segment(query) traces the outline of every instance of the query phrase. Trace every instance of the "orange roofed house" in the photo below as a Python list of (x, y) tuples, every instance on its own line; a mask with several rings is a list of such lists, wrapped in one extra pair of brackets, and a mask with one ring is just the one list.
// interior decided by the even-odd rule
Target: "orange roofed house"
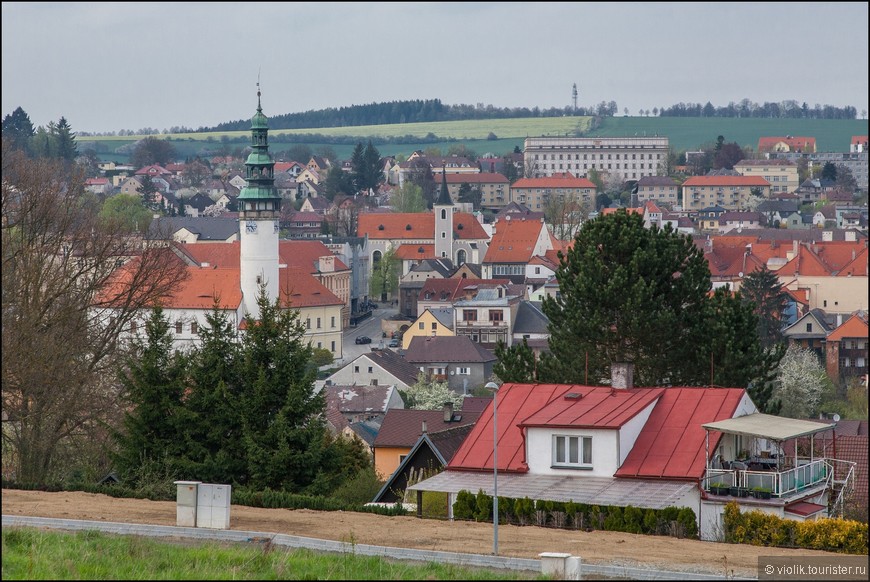
[[(260, 106), (258, 93), (258, 107), (251, 121), (252, 151), (246, 162), (246, 185), (239, 194), (239, 241), (230, 243), (173, 244), (178, 261), (182, 261), (187, 273), (187, 279), (163, 299), (162, 308), (174, 331), (175, 344), (181, 348), (196, 344), (207, 314), (215, 306), (227, 315), (235, 330), (244, 330), (248, 321), (260, 318), (257, 300), (262, 287), (271, 303), (278, 299), (283, 307), (297, 309), (308, 340), (312, 346), (327, 349), (337, 358), (342, 357), (342, 331), (349, 314), (350, 270), (319, 241), (279, 241), (279, 225), (281, 198), (274, 186), (274, 164), (268, 151), (268, 122)], [(110, 318), (112, 298), (133, 287), (128, 278), (130, 270), (123, 266), (118, 269), (109, 286), (103, 290), (103, 313)], [(132, 322), (128, 331), (137, 335), (149, 313), (142, 313), (139, 319)]]
[(816, 141), (815, 137), (798, 137), (789, 135), (781, 137), (759, 137), (758, 152), (784, 152), (807, 153), (816, 153)]
[(756, 509), (798, 522), (828, 515), (829, 502), (839, 514), (851, 482), (842, 487), (828, 478), (841, 466), (851, 464), (832, 457), (809, 458), (798, 455), (794, 447), (782, 446), (791, 439), (831, 430), (834, 425), (761, 414), (743, 388), (694, 387), (642, 388), (633, 386), (631, 364), (614, 364), (611, 387), (562, 384), (503, 384), (496, 393), (497, 423), (491, 402), (442, 472), (407, 488), (417, 492), (418, 509), (426, 492), (448, 493), (450, 517), (458, 491), (493, 493), (494, 423), (497, 427), (498, 493), (503, 497), (646, 509), (687, 508), (693, 510), (702, 540), (721, 540), (724, 505), (735, 500), (743, 511)]

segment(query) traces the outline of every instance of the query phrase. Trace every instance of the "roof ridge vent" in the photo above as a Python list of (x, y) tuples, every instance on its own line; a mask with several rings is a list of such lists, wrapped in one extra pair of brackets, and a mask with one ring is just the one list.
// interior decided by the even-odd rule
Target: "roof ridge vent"
[(583, 394), (582, 393), (574, 392), (569, 392), (564, 395), (564, 399), (567, 400), (579, 400), (583, 398)]

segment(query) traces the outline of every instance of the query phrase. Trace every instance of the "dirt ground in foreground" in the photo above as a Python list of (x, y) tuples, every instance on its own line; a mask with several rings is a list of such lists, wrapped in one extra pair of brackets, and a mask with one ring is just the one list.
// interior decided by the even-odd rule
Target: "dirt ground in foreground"
[[(778, 549), (612, 532), (592, 532), (500, 525), (499, 530), (499, 555), (537, 559), (540, 552), (567, 552), (593, 563), (750, 576), (755, 576), (758, 556), (813, 556), (836, 555), (818, 551)], [(363, 513), (255, 508), (233, 505), (231, 509), (231, 529), (284, 534), (373, 545), (483, 554), (492, 553), (493, 531), (492, 523), (447, 522), (409, 517), (389, 517)], [(80, 492), (41, 492), (2, 489), (2, 514), (13, 515), (174, 526), (176, 522), (176, 503), (120, 498)]]

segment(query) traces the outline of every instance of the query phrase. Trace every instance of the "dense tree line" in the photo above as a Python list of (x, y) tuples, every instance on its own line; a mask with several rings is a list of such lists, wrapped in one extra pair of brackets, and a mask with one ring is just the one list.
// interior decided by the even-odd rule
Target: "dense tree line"
[[(542, 109), (538, 107), (497, 107), (490, 105), (476, 104), (445, 105), (438, 99), (428, 99), (366, 104), (278, 115), (269, 118), (271, 129), (293, 129), (319, 127), (336, 127), (464, 120), (539, 117), (556, 117), (575, 114), (582, 115), (586, 114), (586, 109), (580, 109), (575, 113), (571, 107)], [(233, 131), (250, 129), (250, 119), (242, 119), (237, 121), (222, 123), (210, 128), (200, 128), (196, 131)]]
[(34, 128), (29, 116), (22, 108), (18, 106), (12, 113), (5, 116), (2, 121), (2, 135), (9, 143), (12, 148), (23, 152), (32, 157), (64, 160), (65, 162), (72, 163), (78, 154), (76, 140), (76, 136), (66, 118), (62, 116), (57, 122), (51, 121), (47, 127), (41, 126)]
[(726, 106), (714, 106), (709, 101), (705, 104), (697, 103), (679, 103), (660, 110), (659, 117), (680, 117), (763, 118), (816, 119), (857, 119), (857, 109), (851, 106), (840, 107), (816, 104), (811, 107), (805, 102), (799, 103), (794, 100), (787, 100), (780, 102), (765, 102), (760, 105), (748, 99), (743, 99), (739, 103), (731, 102)]

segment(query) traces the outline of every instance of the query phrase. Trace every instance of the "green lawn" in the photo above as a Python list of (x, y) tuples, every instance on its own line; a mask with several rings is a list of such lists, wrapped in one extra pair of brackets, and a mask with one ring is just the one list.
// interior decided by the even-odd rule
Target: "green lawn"
[(183, 542), (171, 543), (143, 537), (111, 535), (92, 530), (75, 533), (48, 532), (30, 528), (3, 528), (2, 535), (2, 578), (13, 580), (72, 580), (76, 579), (161, 580), (297, 579), (302, 580), (428, 580), (545, 579), (532, 573), (466, 568), (445, 564), (395, 561), (349, 553), (333, 554), (255, 544), (223, 544), (212, 542)]

